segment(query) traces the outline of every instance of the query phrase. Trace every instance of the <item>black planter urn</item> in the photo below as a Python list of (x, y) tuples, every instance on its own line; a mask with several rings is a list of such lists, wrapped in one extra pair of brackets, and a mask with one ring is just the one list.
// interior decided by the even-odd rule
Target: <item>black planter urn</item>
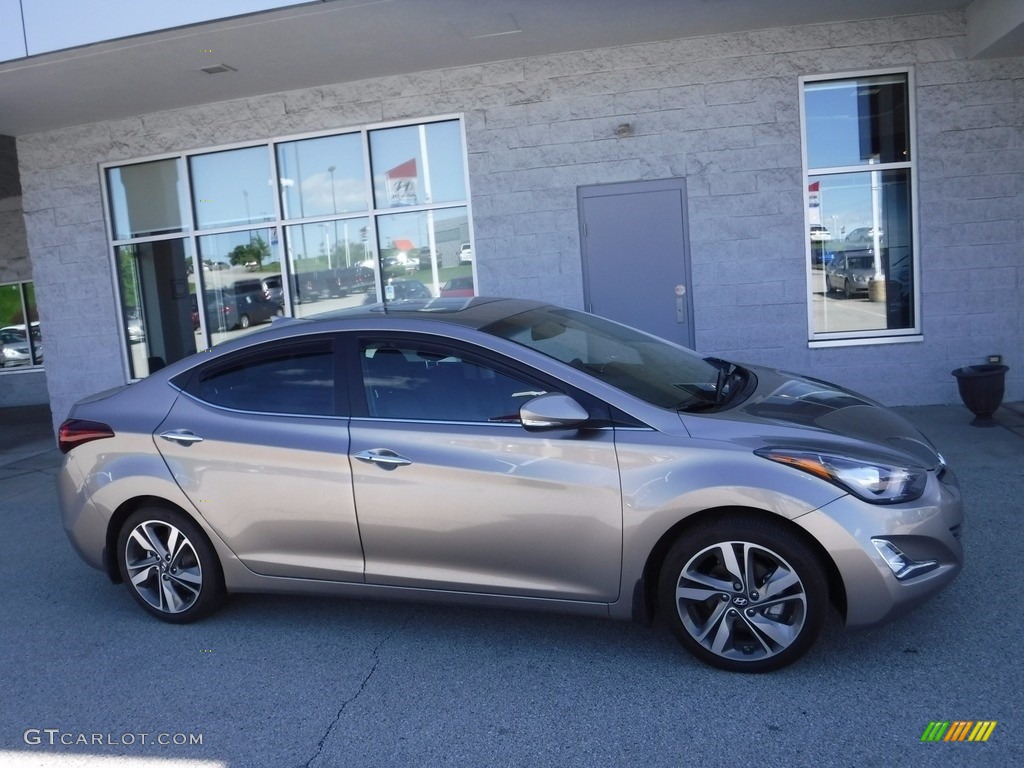
[(964, 404), (975, 416), (970, 426), (985, 427), (997, 426), (997, 422), (992, 417), (1001, 404), (1004, 396), (1005, 375), (1008, 370), (1007, 365), (993, 364), (981, 364), (983, 365), (966, 366), (952, 371), (952, 375), (957, 379), (959, 393)]

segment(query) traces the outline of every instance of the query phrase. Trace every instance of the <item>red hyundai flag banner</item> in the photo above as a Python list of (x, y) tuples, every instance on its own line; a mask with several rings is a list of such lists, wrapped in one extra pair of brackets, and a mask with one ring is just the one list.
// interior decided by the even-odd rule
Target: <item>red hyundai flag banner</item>
[(413, 205), (417, 204), (418, 175), (416, 159), (412, 158), (386, 172), (385, 177), (389, 207), (395, 207)]
[(820, 197), (820, 182), (814, 182), (808, 185), (808, 195), (809, 219), (812, 224), (821, 224)]

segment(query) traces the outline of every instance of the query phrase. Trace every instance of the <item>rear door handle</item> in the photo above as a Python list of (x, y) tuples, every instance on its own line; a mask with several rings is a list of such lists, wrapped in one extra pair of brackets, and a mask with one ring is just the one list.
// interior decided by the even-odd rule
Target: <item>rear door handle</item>
[(158, 435), (163, 439), (174, 442), (184, 446), (188, 446), (194, 443), (202, 442), (204, 438), (197, 435), (186, 429), (181, 429), (177, 430), (171, 430)]
[(394, 469), (400, 466), (406, 466), (412, 463), (410, 460), (388, 449), (373, 449), (362, 451), (354, 454), (354, 458), (367, 463), (372, 463), (387, 469)]

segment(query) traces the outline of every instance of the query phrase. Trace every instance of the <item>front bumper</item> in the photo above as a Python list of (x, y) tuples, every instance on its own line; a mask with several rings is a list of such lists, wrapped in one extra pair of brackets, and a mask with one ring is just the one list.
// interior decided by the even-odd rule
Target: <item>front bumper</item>
[[(960, 537), (964, 518), (961, 494), (952, 473), (946, 470), (941, 480), (932, 472), (922, 498), (911, 503), (894, 505), (877, 505), (864, 502), (851, 495), (845, 496), (795, 521), (819, 541), (831, 556), (840, 577), (845, 594), (845, 622), (849, 627), (868, 627), (884, 623), (916, 607), (949, 585), (962, 568), (964, 557)], [(916, 561), (936, 561), (936, 568), (899, 580), (871, 539), (882, 539), (890, 542)]]

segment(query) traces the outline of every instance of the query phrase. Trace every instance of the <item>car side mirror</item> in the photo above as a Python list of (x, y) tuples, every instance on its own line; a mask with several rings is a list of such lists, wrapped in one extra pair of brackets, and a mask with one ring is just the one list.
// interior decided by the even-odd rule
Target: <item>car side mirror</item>
[(548, 393), (531, 399), (520, 408), (520, 417), (523, 427), (529, 431), (539, 431), (559, 429), (567, 429), (580, 426), (590, 419), (589, 413), (578, 403), (570, 397), (557, 393)]

